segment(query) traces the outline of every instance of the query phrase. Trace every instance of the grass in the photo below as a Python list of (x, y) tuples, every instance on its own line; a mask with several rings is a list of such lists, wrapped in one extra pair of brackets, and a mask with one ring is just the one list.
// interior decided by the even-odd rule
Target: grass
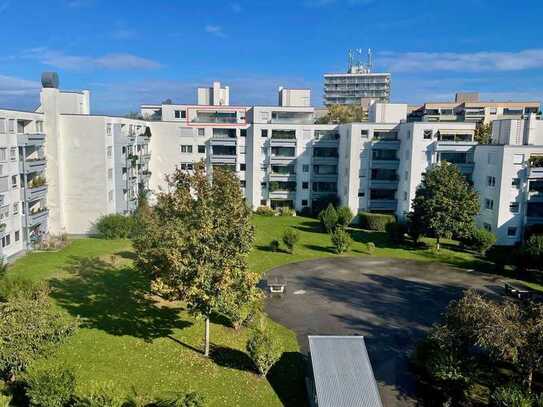
[[(248, 334), (246, 329), (235, 331), (218, 319), (212, 321), (211, 340), (214, 348), (213, 357), (208, 359), (201, 355), (203, 336), (203, 322), (190, 316), (180, 304), (164, 303), (148, 296), (148, 280), (132, 266), (133, 253), (129, 240), (78, 239), (58, 253), (31, 253), (20, 259), (10, 269), (9, 274), (24, 276), (33, 280), (49, 279), (55, 304), (74, 316), (80, 315), (83, 327), (55, 355), (35, 363), (48, 364), (59, 364), (73, 368), (78, 380), (78, 391), (83, 393), (110, 382), (127, 394), (158, 396), (173, 392), (198, 391), (205, 395), (210, 406), (234, 405), (243, 406), (304, 405), (303, 371), (304, 365), (294, 333), (270, 320), (271, 325), (286, 352), (266, 378), (257, 377), (244, 349)], [(256, 216), (252, 219), (256, 227), (255, 248), (249, 256), (250, 269), (262, 273), (281, 264), (334, 255), (329, 235), (320, 232), (318, 220), (302, 217), (272, 217)], [(494, 264), (471, 253), (455, 250), (455, 242), (446, 242), (440, 252), (410, 246), (394, 247), (384, 233), (350, 229), (354, 242), (348, 256), (367, 256), (367, 242), (373, 242), (376, 247), (374, 255), (426, 261), (438, 261), (467, 269), (494, 270)], [(300, 240), (293, 254), (269, 251), (271, 239), (281, 240), (282, 232), (289, 227), (300, 231)]]

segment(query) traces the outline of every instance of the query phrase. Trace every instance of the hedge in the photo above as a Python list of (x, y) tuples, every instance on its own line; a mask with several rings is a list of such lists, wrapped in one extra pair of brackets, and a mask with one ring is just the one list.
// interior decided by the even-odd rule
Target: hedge
[(385, 232), (388, 224), (396, 222), (395, 216), (391, 214), (385, 214), (364, 212), (360, 212), (358, 216), (359, 216), (361, 227), (365, 229), (383, 232)]

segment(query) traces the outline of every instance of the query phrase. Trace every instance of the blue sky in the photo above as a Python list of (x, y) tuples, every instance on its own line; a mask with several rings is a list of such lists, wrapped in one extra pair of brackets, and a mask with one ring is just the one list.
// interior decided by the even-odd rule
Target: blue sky
[(420, 1), (350, 0), (196, 0), (155, 0), (151, 1), (97, 0), (0, 0), (0, 30), (3, 39), (0, 57), (0, 107), (32, 109), (38, 102), (41, 71), (52, 70), (59, 72), (62, 89), (90, 89), (93, 112), (120, 114), (136, 110), (141, 103), (157, 103), (169, 97), (178, 103), (194, 103), (196, 86), (219, 80), (231, 87), (231, 104), (275, 104), (277, 86), (312, 87), (314, 105), (322, 105), (322, 75), (326, 72), (345, 71), (348, 48), (373, 48), (375, 56), (375, 69), (392, 72), (392, 101), (415, 103), (452, 98), (455, 91), (480, 91), (484, 99), (543, 100), (543, 2), (532, 0), (518, 2), (495, 0)]

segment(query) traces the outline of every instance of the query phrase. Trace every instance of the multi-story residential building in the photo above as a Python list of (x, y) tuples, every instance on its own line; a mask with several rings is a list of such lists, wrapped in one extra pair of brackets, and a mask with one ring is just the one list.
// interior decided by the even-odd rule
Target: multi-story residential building
[(543, 122), (533, 115), (528, 118), (522, 119), (510, 119), (498, 120), (493, 123), (492, 144), (488, 145), (477, 145), (475, 152), (474, 186), (479, 193), (481, 204), (481, 210), (477, 218), (477, 223), (497, 235), (497, 245), (510, 245), (515, 244), (522, 240), (527, 229), (534, 225), (543, 224)]
[(391, 73), (378, 73), (372, 72), (371, 51), (368, 51), (368, 63), (364, 64), (359, 60), (354, 60), (354, 55), (355, 51), (349, 51), (349, 65), (346, 73), (326, 73), (324, 76), (324, 104), (327, 106), (335, 104), (350, 104), (367, 106), (370, 100), (374, 100), (380, 102), (388, 102), (390, 99), (391, 77)]
[(498, 119), (518, 119), (531, 114), (536, 114), (540, 112), (540, 103), (535, 101), (511, 102), (479, 101), (479, 93), (457, 93), (454, 102), (449, 102), (427, 103), (421, 106), (412, 106), (408, 117), (408, 121), (439, 122), (439, 121), (452, 122), (456, 121), (482, 123), (486, 124)]

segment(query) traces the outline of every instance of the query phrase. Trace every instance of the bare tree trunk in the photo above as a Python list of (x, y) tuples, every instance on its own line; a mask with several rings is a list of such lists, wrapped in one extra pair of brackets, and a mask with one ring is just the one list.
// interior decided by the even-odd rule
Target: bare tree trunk
[(436, 239), (436, 251), (439, 251), (440, 249), (440, 236), (438, 235)]
[(209, 317), (206, 317), (205, 322), (205, 345), (204, 356), (209, 357), (210, 339), (210, 321)]

